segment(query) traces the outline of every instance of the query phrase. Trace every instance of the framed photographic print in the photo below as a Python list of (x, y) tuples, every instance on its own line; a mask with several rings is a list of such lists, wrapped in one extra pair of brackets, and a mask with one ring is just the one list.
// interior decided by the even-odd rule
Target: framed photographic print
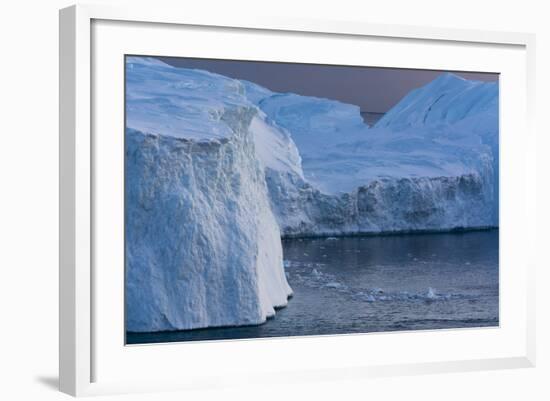
[(60, 11), (60, 180), (61, 184), (60, 339), (60, 388), (73, 395), (195, 388), (273, 378), (315, 380), (327, 378), (531, 366), (534, 362), (534, 311), (530, 229), (534, 221), (534, 135), (529, 125), (533, 99), (533, 39), (532, 35), (284, 19), (225, 20), (148, 10), (77, 6)]

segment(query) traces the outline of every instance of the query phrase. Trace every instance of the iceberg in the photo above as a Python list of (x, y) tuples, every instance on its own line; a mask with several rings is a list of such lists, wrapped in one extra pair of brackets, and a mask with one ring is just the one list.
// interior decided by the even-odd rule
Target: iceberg
[(126, 280), (126, 330), (140, 332), (260, 324), (286, 303), (292, 293), (284, 272), (281, 237), (449, 230), (498, 227), (498, 84), (469, 81), (452, 74), (443, 74), (433, 82), (411, 92), (371, 128), (362, 119), (359, 107), (337, 101), (288, 93), (276, 93), (255, 84), (200, 70), (173, 67), (152, 58), (128, 57), (126, 61), (126, 154), (125, 158)]
[[(272, 206), (284, 235), (291, 236), (448, 230), (466, 228), (498, 227), (498, 83), (471, 82), (448, 72), (427, 85), (413, 91), (388, 112), (373, 128), (362, 122), (358, 107), (330, 100), (287, 94), (268, 94), (248, 84), (247, 89), (256, 95), (251, 97), (272, 123), (288, 131), (299, 153), (301, 165), (290, 170), (273, 169), (267, 162), (266, 175)], [(301, 167), (301, 174), (294, 173)]]
[(151, 59), (129, 57), (127, 61), (126, 189), (125, 227), (126, 239), (126, 328), (133, 333), (262, 323), (275, 313), (275, 308), (285, 306), (291, 291), (284, 274), (280, 230), (270, 207), (264, 173), (255, 151), (251, 122), (257, 118), (259, 110), (243, 96), (244, 88), (240, 82), (202, 71), (179, 69)]

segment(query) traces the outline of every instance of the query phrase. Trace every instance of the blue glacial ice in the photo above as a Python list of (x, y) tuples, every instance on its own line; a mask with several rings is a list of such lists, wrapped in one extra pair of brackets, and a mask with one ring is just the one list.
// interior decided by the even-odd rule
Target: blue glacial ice
[(143, 332), (262, 323), (275, 313), (275, 308), (286, 305), (291, 290), (284, 275), (280, 231), (270, 207), (264, 174), (256, 155), (252, 134), (249, 128), (258, 111), (243, 95), (243, 86), (237, 81), (204, 72), (178, 69), (146, 59), (128, 58), (127, 63), (126, 193), (126, 326), (128, 331)]
[(176, 68), (150, 58), (128, 57), (127, 61), (126, 110), (126, 322), (128, 331), (158, 331), (262, 323), (286, 302), (291, 292), (284, 273), (280, 235), (327, 235), (487, 227), (498, 226), (498, 85), (468, 81), (448, 73), (433, 82), (410, 93), (372, 128), (363, 123), (358, 107), (327, 99), (276, 93), (258, 85), (199, 70)]
[(395, 106), (373, 128), (363, 124), (357, 107), (330, 100), (286, 94), (255, 96), (256, 103), (271, 123), (289, 131), (301, 159), (301, 175), (267, 166), (266, 175), (272, 206), (284, 235), (304, 235), (366, 233), (493, 227), (498, 225), (498, 84), (469, 81), (447, 72), (427, 85), (413, 91)]

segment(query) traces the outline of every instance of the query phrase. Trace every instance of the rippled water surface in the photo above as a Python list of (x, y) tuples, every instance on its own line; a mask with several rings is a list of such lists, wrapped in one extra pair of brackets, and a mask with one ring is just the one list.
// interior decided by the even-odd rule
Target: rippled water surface
[(174, 332), (127, 334), (127, 343), (140, 343), (313, 335), (409, 330), (497, 326), (499, 325), (498, 230), (474, 232), (312, 239), (292, 239), (283, 241), (286, 274), (294, 293), (286, 308), (279, 310), (275, 317), (258, 326), (204, 329)]

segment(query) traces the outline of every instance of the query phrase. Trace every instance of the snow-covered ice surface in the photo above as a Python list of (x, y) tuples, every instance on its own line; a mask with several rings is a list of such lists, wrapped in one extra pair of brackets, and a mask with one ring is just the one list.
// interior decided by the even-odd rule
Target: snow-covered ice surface
[(267, 167), (266, 175), (273, 208), (285, 235), (307, 235), (365, 233), (493, 227), (498, 226), (498, 84), (469, 81), (446, 72), (429, 84), (413, 91), (394, 107), (373, 128), (363, 124), (358, 107), (330, 100), (287, 94), (268, 94), (248, 83), (247, 90), (253, 94), (252, 98), (272, 122), (288, 131), (300, 154), (302, 175)]
[(498, 226), (498, 83), (470, 82), (452, 74), (444, 74), (431, 83), (410, 93), (373, 127), (365, 125), (358, 107), (327, 99), (276, 93), (250, 82), (241, 81), (204, 71), (172, 67), (151, 58), (127, 58), (126, 109), (126, 306), (128, 331), (157, 331), (260, 323), (286, 303), (291, 291), (284, 274), (280, 236), (292, 236), (442, 230)]
[(237, 81), (205, 72), (179, 69), (148, 59), (127, 58), (126, 194), (126, 329), (132, 332), (144, 332), (261, 323), (275, 312), (275, 307), (286, 305), (291, 290), (284, 275), (279, 227), (270, 208), (263, 170), (256, 155), (250, 124), (258, 114), (258, 110), (243, 95), (243, 86)]

